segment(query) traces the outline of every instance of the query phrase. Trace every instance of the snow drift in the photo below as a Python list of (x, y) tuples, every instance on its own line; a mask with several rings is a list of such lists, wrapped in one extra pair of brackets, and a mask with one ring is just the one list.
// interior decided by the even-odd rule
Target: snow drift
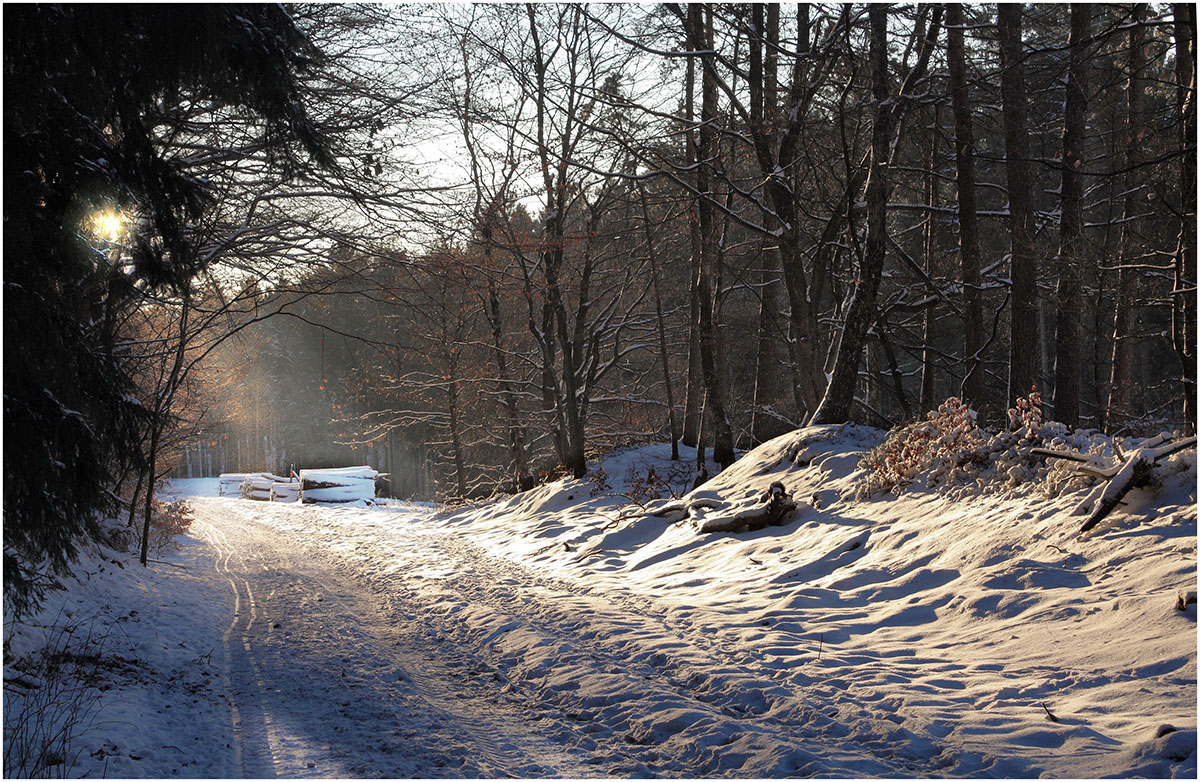
[[(1159, 465), (1150, 488), (1132, 490), (1123, 506), (1085, 536), (1072, 512), (1095, 490), (1098, 479), (1034, 457), (1020, 433), (1002, 433), (998, 447), (952, 480), (943, 468), (920, 474), (898, 492), (866, 493), (868, 477), (860, 462), (883, 442), (886, 433), (857, 425), (801, 429), (763, 444), (694, 492), (635, 505), (614, 489), (607, 498), (591, 496), (585, 481), (559, 481), (489, 507), (450, 514), (445, 519), (509, 558), (562, 577), (650, 596), (680, 621), (694, 624), (781, 683), (799, 687), (839, 710), (900, 725), (925, 752), (957, 747), (945, 774), (1091, 776), (1138, 774), (1189, 777), (1196, 773), (1196, 606), (1175, 610), (1177, 592), (1196, 588), (1196, 471), (1194, 446)], [(759, 510), (773, 483), (781, 483), (797, 505), (781, 524), (741, 534), (707, 532)], [(1096, 435), (1049, 429), (1047, 440), (1103, 457), (1137, 448)], [(675, 733), (680, 728), (665, 714), (646, 729)]]

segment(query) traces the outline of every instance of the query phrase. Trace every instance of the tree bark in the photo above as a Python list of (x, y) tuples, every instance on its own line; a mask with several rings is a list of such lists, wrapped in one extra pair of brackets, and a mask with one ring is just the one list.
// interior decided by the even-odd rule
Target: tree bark
[[(781, 327), (778, 299), (778, 290), (781, 284), (778, 259), (778, 238), (759, 238), (759, 262), (761, 266), (759, 281), (760, 304), (751, 433), (751, 442), (756, 445), (782, 433), (780, 424), (766, 412), (775, 400), (779, 384), (780, 357), (778, 353), (778, 343)], [(773, 135), (777, 82), (778, 4), (755, 4), (753, 8), (754, 31), (751, 40), (751, 73), (749, 83), (751, 94), (752, 123), (764, 137)], [(764, 209), (762, 215), (763, 225), (774, 230), (776, 223), (768, 210)]]
[[(459, 417), (459, 390), (455, 367), (450, 366), (449, 370), (451, 374), (447, 387), (447, 403), (452, 450), (455, 467), (456, 483), (459, 498), (465, 498), (467, 494), (465, 463)], [(447, 364), (453, 364), (452, 360)]]
[(1015, 406), (1017, 398), (1028, 395), (1037, 383), (1038, 329), (1036, 276), (1037, 272), (1033, 241), (1033, 209), (1029, 165), (1027, 115), (1023, 65), (1021, 5), (1003, 3), (998, 6), (998, 32), (1000, 47), (1001, 87), (1011, 239), (1011, 255), (1010, 268), (1012, 299), (1009, 352), (1008, 407)]
[[(489, 278), (487, 310), (492, 329), (493, 347), (507, 422), (509, 451), (519, 491), (525, 491), (533, 487), (535, 483), (530, 471), (524, 440), (524, 433), (514, 388), (509, 373), (503, 338), (502, 323), (499, 298), (494, 281)], [(485, 254), (491, 256), (490, 246), (485, 249)], [(485, 235), (485, 241), (490, 242), (490, 238)]]
[(1127, 104), (1125, 146), (1125, 193), (1121, 237), (1121, 265), (1118, 273), (1114, 322), (1112, 372), (1107, 409), (1108, 428), (1119, 426), (1133, 415), (1135, 342), (1134, 333), (1136, 316), (1135, 299), (1138, 294), (1137, 272), (1129, 266), (1135, 263), (1141, 249), (1136, 221), (1145, 197), (1140, 194), (1143, 175), (1137, 168), (1143, 158), (1142, 145), (1146, 143), (1145, 110), (1146, 79), (1144, 73), (1146, 65), (1144, 20), (1146, 13), (1146, 4), (1133, 4), (1129, 35)]
[[(697, 151), (699, 163), (697, 167), (698, 211), (701, 243), (697, 293), (699, 300), (699, 341), (701, 366), (707, 398), (705, 406), (713, 428), (713, 459), (724, 468), (734, 461), (732, 433), (726, 409), (726, 396), (723, 367), (718, 365), (719, 354), (716, 342), (716, 325), (714, 321), (714, 292), (712, 288), (712, 272), (715, 266), (715, 249), (717, 242), (717, 222), (714, 215), (711, 170), (718, 166), (719, 141), (715, 124), (717, 120), (717, 88), (713, 77), (715, 65), (710, 54), (701, 57), (703, 67), (701, 121)], [(712, 8), (706, 4), (701, 7), (689, 5), (690, 32), (693, 51), (710, 51), (712, 46)]]
[(950, 88), (955, 125), (955, 151), (960, 263), (963, 286), (964, 332), (963, 348), (966, 371), (960, 391), (963, 401), (979, 410), (985, 401), (984, 374), (981, 353), (985, 343), (980, 280), (980, 256), (978, 239), (972, 110), (967, 85), (962, 4), (948, 4), (946, 10), (948, 47), (947, 52)]
[(1087, 81), (1087, 51), (1084, 46), (1091, 33), (1091, 5), (1075, 2), (1071, 7), (1069, 43), (1069, 67), (1067, 80), (1063, 139), (1063, 169), (1060, 193), (1061, 213), (1055, 334), (1055, 381), (1053, 406), (1055, 419), (1073, 428), (1079, 423), (1081, 331), (1082, 308), (1081, 271), (1084, 254), (1082, 201), (1084, 149), (1086, 141)]
[(654, 298), (661, 364), (662, 368), (668, 412), (668, 419), (671, 442), (671, 458), (675, 461), (680, 460), (678, 447), (680, 435), (676, 414), (673, 387), (670, 371), (665, 322), (661, 296), (658, 261), (654, 246), (654, 239), (650, 221), (645, 190), (643, 186), (640, 190), (642, 214), (647, 246), (647, 256), (650, 267)]
[(833, 424), (847, 421), (853, 403), (860, 358), (866, 335), (876, 316), (876, 298), (881, 279), (886, 249), (886, 224), (888, 181), (888, 158), (890, 151), (892, 114), (888, 102), (889, 92), (887, 62), (887, 8), (882, 5), (871, 5), (868, 9), (871, 33), (870, 54), (873, 106), (872, 154), (866, 192), (867, 232), (858, 286), (848, 307), (834, 370), (823, 398), (812, 418), (811, 424)]
[[(936, 172), (938, 156), (938, 132), (941, 115), (940, 106), (934, 112), (930, 139), (925, 186), (926, 203), (930, 208), (927, 214), (923, 237), (925, 273), (932, 279), (935, 272), (933, 263), (936, 249), (935, 217), (939, 199)], [(937, 332), (937, 303), (930, 303), (924, 311), (922, 365), (920, 402), (921, 413), (937, 407), (935, 353), (933, 345)]]
[[(688, 365), (682, 440), (688, 447), (698, 447), (699, 439), (702, 387), (699, 341), (699, 309), (698, 280), (702, 241), (700, 231), (697, 199), (691, 198), (687, 214), (691, 254), (691, 269), (689, 291)], [(688, 57), (685, 72), (684, 116), (685, 160), (686, 167), (695, 171), (697, 158), (694, 122), (695, 57)], [(690, 32), (692, 14), (700, 12), (689, 5), (686, 23)]]
[(1196, 399), (1197, 395), (1197, 342), (1195, 292), (1197, 281), (1197, 221), (1196, 198), (1197, 188), (1195, 144), (1197, 131), (1196, 114), (1196, 5), (1188, 3), (1174, 4), (1176, 51), (1177, 105), (1180, 149), (1184, 151), (1180, 174), (1182, 201), (1180, 234), (1174, 261), (1174, 281), (1172, 295), (1172, 339), (1174, 348), (1180, 360), (1184, 410), (1189, 432), (1195, 433), (1197, 425)]

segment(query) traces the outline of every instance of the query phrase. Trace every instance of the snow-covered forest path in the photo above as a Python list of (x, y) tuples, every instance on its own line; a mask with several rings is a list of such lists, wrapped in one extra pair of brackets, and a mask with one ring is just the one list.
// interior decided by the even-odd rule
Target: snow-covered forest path
[(818, 692), (801, 692), (736, 649), (724, 648), (708, 628), (694, 625), (656, 602), (618, 589), (557, 581), (491, 554), (430, 520), (428, 511), (415, 507), (395, 512), (276, 505), (224, 498), (194, 497), (195, 536), (208, 543), (213, 578), (225, 583), (230, 605), (220, 618), (225, 685), (233, 722), (228, 777), (342, 776), (689, 776), (839, 773), (923, 776), (955, 763), (954, 753), (861, 714), (854, 729), (820, 708)]
[[(587, 772), (586, 755), (577, 748), (548, 740), (529, 719), (528, 708), (499, 694), (499, 684), (476, 668), (469, 655), (456, 654), (437, 643), (438, 634), (425, 632), (419, 607), (409, 601), (383, 604), (361, 572), (355, 572), (336, 550), (321, 553), (318, 542), (301, 535), (282, 535), (264, 505), (196, 498), (197, 531), (211, 544), (214, 574), (228, 583), (233, 608), (228, 627), (222, 633), (226, 687), (234, 724), (230, 777), (359, 776), (578, 776)], [(418, 582), (429, 575), (416, 566), (404, 577)], [(310, 517), (338, 511), (292, 509)]]

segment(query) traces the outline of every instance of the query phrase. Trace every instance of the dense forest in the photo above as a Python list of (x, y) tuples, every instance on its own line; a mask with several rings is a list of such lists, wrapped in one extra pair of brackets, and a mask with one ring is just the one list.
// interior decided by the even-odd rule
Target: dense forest
[(596, 453), (652, 439), (696, 445), (724, 467), (746, 448), (804, 424), (858, 421), (890, 429), (959, 396), (988, 424), (1002, 424), (1019, 397), (1041, 402), (1049, 419), (1116, 434), (1196, 429), (1196, 200), (1195, 9), (1194, 4), (693, 4), (525, 6), (5, 6), (5, 596), (38, 593), (37, 562), (64, 563), (101, 515), (149, 519), (153, 486), (161, 477), (368, 463), (389, 474), (397, 497), (460, 499), (529, 487), (551, 475), (584, 475)]

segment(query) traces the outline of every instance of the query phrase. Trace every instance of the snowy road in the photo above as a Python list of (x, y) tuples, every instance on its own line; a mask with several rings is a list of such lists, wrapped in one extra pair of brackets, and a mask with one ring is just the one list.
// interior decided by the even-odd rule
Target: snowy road
[(860, 713), (853, 730), (780, 671), (764, 668), (665, 606), (620, 590), (556, 581), (495, 556), (431, 522), (423, 509), (387, 512), (275, 505), (195, 497), (196, 531), (211, 545), (212, 577), (226, 582), (232, 608), (222, 631), (226, 695), (231, 705), (234, 732), (227, 776), (669, 776), (829, 774), (926, 775), (955, 763), (952, 752)]
[[(258, 511), (264, 506), (197, 499), (198, 528), (213, 547), (215, 574), (228, 582), (235, 609), (222, 638), (234, 739), (229, 777), (352, 776), (526, 776), (551, 774), (576, 776), (589, 772), (584, 753), (543, 736), (524, 705), (499, 693), (499, 686), (466, 656), (452, 657), (421, 624), (421, 606), (411, 599), (380, 600), (369, 581), (349, 568), (343, 558), (300, 536), (285, 536)], [(338, 511), (296, 510), (309, 516)], [(419, 581), (426, 576), (415, 569), (407, 578)]]

